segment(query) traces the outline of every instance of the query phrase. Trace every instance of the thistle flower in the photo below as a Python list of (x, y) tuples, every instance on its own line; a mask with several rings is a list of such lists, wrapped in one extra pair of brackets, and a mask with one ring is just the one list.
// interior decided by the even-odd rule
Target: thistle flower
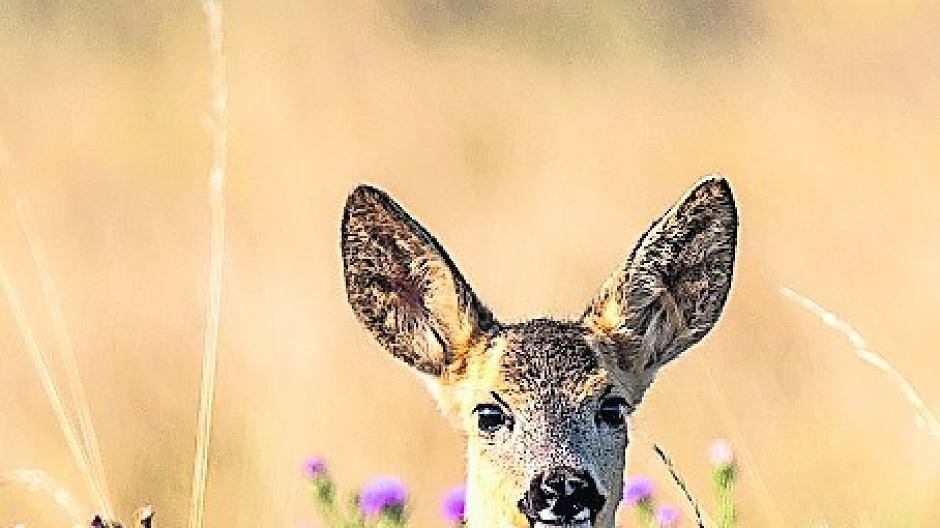
[(734, 462), (734, 454), (730, 444), (727, 440), (719, 439), (712, 443), (709, 449), (709, 457), (712, 464), (717, 468), (733, 464)]
[(628, 505), (634, 505), (651, 501), (654, 490), (654, 485), (651, 478), (643, 476), (638, 476), (628, 479), (624, 492), (624, 502)]
[(709, 458), (713, 465), (713, 478), (720, 489), (729, 489), (735, 477), (737, 466), (731, 446), (727, 440), (719, 439), (712, 443), (709, 449)]
[(465, 517), (466, 494), (466, 490), (465, 486), (461, 485), (450, 490), (444, 497), (441, 504), (441, 512), (444, 518), (451, 524), (458, 524), (463, 522)]
[(303, 471), (304, 477), (308, 480), (313, 497), (315, 503), (320, 512), (321, 516), (328, 520), (334, 519), (337, 514), (335, 504), (335, 488), (334, 483), (328, 472), (327, 464), (322, 457), (311, 457), (304, 462), (303, 467)]
[(305, 462), (303, 468), (305, 478), (312, 480), (324, 476), (327, 472), (327, 466), (325, 460), (320, 457), (312, 457)]
[(718, 499), (717, 518), (717, 527), (722, 528), (731, 528), (735, 523), (737, 516), (732, 494), (732, 490), (737, 470), (737, 466), (731, 446), (726, 440), (717, 440), (710, 446), (709, 454), (713, 467), (712, 478), (715, 485)]
[(408, 494), (407, 489), (403, 482), (396, 477), (386, 477), (377, 478), (363, 487), (359, 500), (359, 506), (363, 514), (367, 517), (374, 517), (383, 513), (392, 513), (396, 517), (402, 516)]
[(675, 526), (677, 525), (680, 517), (680, 512), (678, 508), (672, 505), (664, 505), (656, 508), (654, 515), (657, 527), (665, 528)]

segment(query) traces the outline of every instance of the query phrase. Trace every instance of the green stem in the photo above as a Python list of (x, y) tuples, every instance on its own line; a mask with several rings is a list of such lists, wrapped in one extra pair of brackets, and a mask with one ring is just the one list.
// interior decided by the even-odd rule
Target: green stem
[(653, 510), (652, 501), (647, 500), (636, 503), (636, 510), (638, 521), (638, 526), (650, 528), (655, 528), (655, 520), (653, 514)]
[(737, 516), (733, 498), (733, 487), (736, 471), (736, 466), (732, 463), (716, 468), (713, 476), (716, 487), (718, 504), (717, 518), (718, 524), (718, 528), (732, 528), (735, 524)]

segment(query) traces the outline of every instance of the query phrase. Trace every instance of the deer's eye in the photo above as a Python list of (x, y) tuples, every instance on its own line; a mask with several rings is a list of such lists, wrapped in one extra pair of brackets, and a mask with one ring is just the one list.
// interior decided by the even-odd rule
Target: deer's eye
[(492, 404), (480, 404), (473, 410), (477, 417), (477, 421), (479, 430), (488, 434), (493, 434), (503, 427), (512, 428), (512, 419), (498, 405)]
[(602, 424), (608, 427), (616, 429), (625, 426), (627, 402), (623, 398), (617, 397), (612, 397), (603, 400), (598, 411), (595, 418), (598, 425)]

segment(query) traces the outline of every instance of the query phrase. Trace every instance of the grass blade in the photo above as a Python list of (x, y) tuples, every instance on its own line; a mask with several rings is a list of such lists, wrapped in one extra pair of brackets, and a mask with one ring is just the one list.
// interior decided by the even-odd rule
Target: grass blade
[(800, 294), (789, 288), (783, 287), (778, 291), (785, 297), (792, 300), (802, 307), (818, 317), (823, 324), (840, 332), (849, 340), (857, 357), (886, 374), (900, 390), (915, 411), (915, 424), (919, 427), (926, 430), (931, 437), (940, 440), (940, 423), (935, 415), (909, 381), (899, 372), (882, 356), (870, 348), (865, 340), (852, 326), (835, 314), (827, 310), (812, 300)]
[(92, 419), (89, 405), (79, 371), (73, 344), (69, 335), (59, 299), (49, 271), (44, 248), (31, 223), (25, 198), (21, 198), (14, 187), (12, 191), (16, 202), (17, 215), (26, 238), (35, 265), (38, 271), (42, 291), (51, 317), (59, 351), (62, 357), (66, 375), (68, 379), (71, 397), (75, 403), (79, 427), (92, 474), (105, 508), (102, 512), (109, 518), (115, 518), (115, 513), (109, 498), (108, 486), (97, 436)]
[(222, 9), (220, 0), (203, 0), (203, 7), (206, 15), (212, 68), (212, 115), (208, 122), (212, 138), (212, 165), (209, 184), (209, 197), (211, 214), (210, 271), (208, 286), (200, 400), (192, 488), (192, 498), (189, 528), (202, 528), (203, 522), (208, 461), (208, 452), (211, 429), (219, 335), (220, 306), (223, 271), (225, 228), (225, 215), (224, 192), (227, 145), (227, 92), (225, 62), (223, 43)]
[[(40, 278), (41, 288), (51, 316), (58, 347), (62, 356), (72, 398), (78, 408), (77, 413), (84, 450), (84, 456), (90, 459), (91, 480), (94, 484), (93, 495), (104, 513), (113, 517), (114, 513), (107, 486), (107, 482), (96, 434), (91, 417), (90, 409), (79, 372), (72, 342), (67, 329), (62, 311), (45, 256), (45, 250), (30, 221), (27, 200), (20, 195), (12, 181), (4, 174), (0, 174), (14, 199), (17, 216), (28, 243), (32, 257)], [(0, 144), (0, 170), (5, 169), (9, 161), (9, 153)], [(8, 278), (12, 294), (18, 304), (22, 303)], [(18, 324), (25, 325), (30, 335), (32, 334), (24, 315), (22, 321), (18, 318)], [(48, 371), (42, 361), (43, 370)], [(72, 423), (67, 421), (70, 430)], [(43, 355), (39, 354), (40, 361)]]
[(25, 486), (29, 491), (45, 493), (52, 498), (57, 505), (61, 507), (64, 514), (68, 516), (74, 528), (84, 527), (85, 522), (80, 512), (87, 511), (75, 501), (70, 494), (52, 480), (43, 470), (13, 470), (0, 473), (0, 486), (19, 485)]
[(654, 443), (653, 448), (654, 451), (666, 467), (674, 481), (683, 493), (688, 503), (692, 506), (696, 521), (696, 525), (700, 528), (705, 528), (701, 510), (698, 503), (689, 490), (685, 482), (678, 473), (672, 461), (665, 452), (659, 445)]
[(49, 400), (56, 418), (73, 458), (86, 482), (96, 507), (102, 510), (105, 508), (105, 502), (98, 488), (64, 407), (55, 382), (50, 373), (31, 327), (26, 316), (21, 299), (4, 266), (0, 262), (0, 285), (12, 310), (28, 352), (39, 375), (41, 384)]

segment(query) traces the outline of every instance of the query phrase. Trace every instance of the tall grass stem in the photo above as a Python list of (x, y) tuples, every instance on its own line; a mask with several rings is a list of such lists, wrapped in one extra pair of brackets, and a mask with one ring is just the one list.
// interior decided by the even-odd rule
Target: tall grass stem
[(62, 357), (72, 399), (75, 405), (79, 428), (90, 467), (105, 508), (101, 513), (113, 519), (115, 514), (110, 498), (107, 481), (97, 435), (93, 422), (89, 405), (80, 374), (73, 344), (68, 331), (59, 299), (48, 265), (43, 245), (30, 220), (29, 206), (26, 200), (13, 187), (17, 215), (26, 239), (40, 279), (41, 288), (51, 317), (59, 351)]
[(207, 121), (212, 141), (212, 165), (209, 181), (209, 203), (211, 216), (210, 251), (210, 269), (208, 285), (202, 371), (195, 459), (192, 484), (192, 495), (189, 528), (202, 528), (204, 516), (209, 444), (211, 431), (218, 348), (225, 233), (225, 212), (224, 193), (227, 147), (227, 96), (226, 69), (223, 45), (223, 30), (222, 7), (220, 0), (203, 0), (202, 4), (206, 16), (211, 62), (211, 81), (212, 115)]
[(90, 469), (84, 453), (66, 412), (56, 384), (49, 370), (26, 315), (21, 299), (4, 266), (0, 262), (0, 284), (14, 315), (18, 327), (30, 356), (39, 375), (41, 384), (50, 402), (53, 411), (74, 460), (88, 487), (96, 508), (103, 512), (106, 507), (105, 502), (97, 485)]
[(848, 339), (852, 346), (854, 354), (860, 359), (886, 374), (900, 390), (915, 412), (915, 425), (926, 430), (933, 439), (940, 440), (940, 424), (935, 414), (927, 405), (911, 383), (882, 356), (870, 348), (868, 344), (855, 328), (834, 313), (827, 310), (809, 298), (787, 287), (781, 287), (779, 291), (785, 297), (793, 301), (819, 318), (823, 324), (840, 332)]
[(691, 493), (683, 478), (679, 474), (672, 460), (660, 446), (654, 443), (653, 450), (666, 467), (670, 474), (670, 476), (683, 493), (687, 501), (692, 506), (696, 524), (700, 528), (705, 528), (705, 524), (703, 520), (703, 514), (698, 502)]

